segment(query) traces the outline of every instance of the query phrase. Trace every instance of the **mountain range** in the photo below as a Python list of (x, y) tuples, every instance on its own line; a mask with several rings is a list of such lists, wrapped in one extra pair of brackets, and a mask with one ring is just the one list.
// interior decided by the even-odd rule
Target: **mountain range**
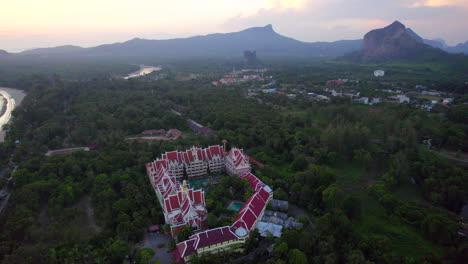
[[(136, 38), (125, 42), (101, 45), (96, 47), (86, 48), (71, 45), (49, 48), (34, 49), (15, 54), (15, 56), (26, 57), (53, 58), (117, 58), (134, 61), (140, 58), (168, 59), (195, 58), (237, 58), (246, 50), (255, 50), (259, 57), (302, 58), (319, 58), (323, 59), (339, 57), (345, 54), (361, 51), (366, 46), (366, 36), (374, 36), (376, 30), (369, 32), (363, 39), (351, 40), (344, 40), (332, 42), (303, 42), (279, 34), (274, 31), (272, 25), (267, 25), (263, 27), (255, 27), (237, 32), (220, 34), (220, 33), (194, 37), (163, 40), (152, 40)], [(384, 49), (396, 51), (399, 44), (403, 44), (406, 48), (398, 52), (403, 52), (411, 46), (412, 52), (407, 52), (409, 56), (419, 49), (427, 49), (428, 45), (435, 47), (439, 50), (450, 52), (460, 52), (468, 54), (468, 42), (454, 47), (448, 47), (443, 40), (425, 40), (410, 29), (399, 23), (394, 22), (390, 27), (397, 30), (400, 42), (392, 44), (393, 48), (388, 45), (389, 38), (382, 42), (374, 43), (379, 45), (386, 43)], [(383, 58), (392, 58), (383, 52)], [(368, 38), (367, 42), (371, 41), (374, 38)]]
[(284, 56), (295, 57), (335, 57), (359, 49), (362, 45), (362, 40), (344, 40), (332, 42), (316, 42), (312, 43), (304, 42), (280, 35), (273, 30), (272, 25), (250, 28), (239, 32), (220, 34), (219, 33), (193, 37), (164, 40), (152, 40), (136, 38), (122, 43), (107, 44), (89, 48), (83, 48), (75, 46), (64, 46), (52, 48), (33, 49), (19, 53), (21, 55), (62, 56), (112, 57), (144, 57), (167, 58), (220, 57), (239, 57), (246, 50), (254, 50), (262, 56), (280, 57)]

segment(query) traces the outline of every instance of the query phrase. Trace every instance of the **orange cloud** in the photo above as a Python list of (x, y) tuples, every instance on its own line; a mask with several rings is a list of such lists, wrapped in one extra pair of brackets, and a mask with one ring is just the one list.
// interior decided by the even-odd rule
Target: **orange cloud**
[(433, 7), (451, 6), (455, 6), (468, 7), (468, 2), (465, 0), (421, 0), (423, 1), (418, 1), (410, 6), (413, 7), (422, 7), (420, 6)]

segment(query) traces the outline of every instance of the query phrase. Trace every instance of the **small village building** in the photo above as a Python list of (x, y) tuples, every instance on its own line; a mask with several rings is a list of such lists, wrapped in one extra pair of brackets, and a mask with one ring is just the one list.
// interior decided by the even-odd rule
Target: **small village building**
[(265, 93), (272, 93), (276, 92), (277, 88), (270, 88), (268, 89), (263, 89), (262, 92)]
[(424, 95), (435, 96), (439, 96), (442, 94), (439, 91), (431, 90), (427, 91), (422, 91), (421, 94)]
[(182, 132), (180, 130), (176, 129), (169, 129), (171, 130), (167, 131), (166, 135), (175, 139), (176, 139), (182, 136)]
[(220, 83), (225, 84), (229, 84), (236, 83), (237, 81), (237, 79), (235, 78), (223, 78), (219, 80)]
[(406, 103), (404, 102), (408, 103), (410, 102), (410, 98), (405, 95), (396, 95), (394, 96), (393, 96), (388, 97), (395, 100), (399, 103)]
[(284, 228), (280, 225), (275, 224), (271, 223), (263, 222), (259, 222), (257, 226), (258, 229), (260, 234), (262, 237), (266, 237), (270, 234), (271, 234), (275, 237), (281, 237), (282, 233), (282, 228)]
[(295, 220), (293, 217), (290, 217), (285, 221), (284, 226), (286, 228), (291, 229), (295, 229), (299, 228), (301, 229), (303, 228), (303, 224), (296, 221)]
[(166, 131), (164, 129), (160, 129), (158, 130), (146, 130), (142, 132), (142, 135), (149, 136), (161, 136), (166, 134)]
[(362, 97), (358, 99), (357, 99), (360, 104), (369, 104), (369, 98), (367, 97)]
[(345, 82), (343, 80), (339, 79), (337, 80), (330, 80), (326, 81), (326, 85), (328, 86), (333, 85), (340, 86), (344, 84)]
[(277, 210), (281, 211), (286, 212), (288, 211), (289, 205), (288, 201), (273, 199), (271, 202), (271, 206), (273, 210)]
[(453, 103), (454, 99), (455, 98), (444, 98), (442, 103), (445, 104), (449, 104)]
[(211, 136), (215, 135), (215, 132), (211, 129), (196, 122), (194, 120), (188, 119), (187, 122), (188, 125), (192, 130), (193, 131), (197, 133), (202, 134), (206, 136)]
[(375, 97), (371, 99), (371, 103), (374, 104), (380, 103), (381, 102), (381, 98), (377, 97)]

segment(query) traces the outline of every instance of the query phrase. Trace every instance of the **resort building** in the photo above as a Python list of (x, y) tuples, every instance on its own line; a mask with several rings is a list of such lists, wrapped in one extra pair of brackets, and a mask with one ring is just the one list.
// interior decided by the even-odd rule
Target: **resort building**
[(239, 176), (248, 180), (250, 186), (255, 192), (244, 205), (240, 210), (239, 214), (231, 226), (226, 226), (209, 230), (193, 235), (187, 240), (177, 244), (177, 249), (175, 252), (176, 260), (181, 261), (190, 262), (191, 256), (195, 254), (218, 253), (225, 251), (236, 252), (241, 252), (251, 230), (255, 229), (260, 222), (264, 214), (266, 207), (273, 197), (273, 193), (270, 187), (266, 185), (262, 182), (254, 175), (249, 172)]
[(163, 210), (166, 223), (170, 225), (171, 233), (175, 235), (186, 225), (190, 225), (196, 230), (201, 230), (205, 228), (207, 217), (207, 212), (205, 206), (205, 196), (203, 190), (194, 190), (188, 187), (185, 180), (181, 186), (176, 181), (175, 177), (170, 175), (168, 163), (166, 160), (157, 160), (159, 161), (147, 164), (147, 173)]
[(233, 148), (231, 151), (226, 154), (225, 163), (226, 172), (230, 175), (240, 175), (246, 172), (250, 172), (251, 168), (249, 161), (249, 159), (247, 155), (245, 155), (242, 149)]
[[(252, 174), (249, 158), (242, 149), (232, 148), (227, 154), (222, 146), (211, 146), (205, 149), (193, 147), (183, 152), (175, 151), (164, 153), (160, 159), (146, 165), (149, 178), (163, 210), (166, 223), (170, 225), (172, 235), (175, 236), (185, 225), (193, 226), (195, 234), (190, 236), (188, 240), (178, 243), (174, 254), (179, 261), (189, 261), (194, 254), (215, 253), (229, 250), (230, 251), (241, 252), (250, 231), (257, 227), (263, 216), (266, 208), (273, 197), (273, 192), (269, 186), (265, 184)], [(207, 213), (205, 205), (205, 195), (203, 190), (195, 190), (189, 187), (184, 179), (180, 185), (182, 177), (193, 178), (204, 177), (211, 173), (225, 171), (230, 175), (234, 175), (247, 180), (254, 193), (241, 208), (238, 215), (231, 226), (226, 226), (203, 231), (206, 225)]]
[(177, 179), (179, 180), (185, 176), (192, 178), (204, 177), (208, 175), (208, 172), (213, 173), (221, 172), (224, 168), (224, 161), (225, 153), (222, 146), (217, 145), (215, 146), (211, 146), (205, 149), (193, 147), (190, 149), (183, 152), (173, 151), (164, 153), (161, 158), (161, 160), (167, 160), (169, 167), (169, 173)]

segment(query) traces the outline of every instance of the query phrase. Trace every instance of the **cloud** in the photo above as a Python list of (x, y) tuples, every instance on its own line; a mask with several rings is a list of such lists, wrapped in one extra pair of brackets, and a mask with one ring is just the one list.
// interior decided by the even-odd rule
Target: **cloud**
[(421, 1), (417, 1), (410, 6), (413, 7), (418, 7), (423, 6), (432, 7), (451, 6), (468, 7), (468, 2), (465, 0), (419, 0)]
[(331, 41), (343, 39), (359, 39), (370, 30), (383, 27), (397, 20), (403, 23), (425, 38), (444, 38), (451, 45), (468, 40), (468, 32), (466, 28), (468, 21), (468, 8), (466, 8), (468, 1), (448, 0), (395, 0), (391, 1), (385, 0), (303, 0), (296, 8), (293, 2), (289, 3), (289, 8), (284, 8), (288, 5), (281, 5), (281, 1), (275, 1), (273, 7), (259, 9), (257, 13), (249, 16), (237, 16), (226, 20), (222, 27), (223, 31), (231, 31), (240, 30), (248, 27), (272, 24), (278, 33), (305, 41)]
[(299, 9), (303, 7), (306, 2), (306, 0), (266, 0), (265, 3), (264, 8), (268, 10), (271, 9)]

